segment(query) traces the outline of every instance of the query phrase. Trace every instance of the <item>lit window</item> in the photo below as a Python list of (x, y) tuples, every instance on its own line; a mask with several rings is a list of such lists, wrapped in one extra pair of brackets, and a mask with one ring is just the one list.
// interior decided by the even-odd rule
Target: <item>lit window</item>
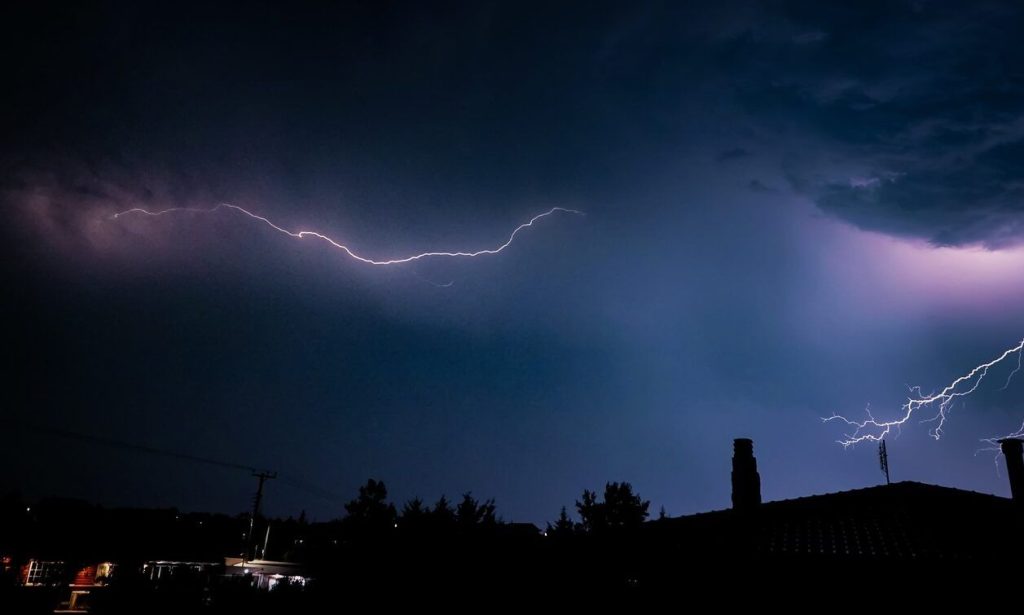
[(25, 585), (40, 585), (45, 584), (59, 577), (62, 566), (62, 562), (50, 562), (35, 560), (30, 560)]

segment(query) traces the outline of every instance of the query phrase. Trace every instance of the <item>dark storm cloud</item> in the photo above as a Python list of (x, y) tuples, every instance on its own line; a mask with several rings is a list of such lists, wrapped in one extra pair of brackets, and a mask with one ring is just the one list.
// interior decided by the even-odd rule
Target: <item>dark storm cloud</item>
[(763, 193), (768, 193), (777, 192), (777, 190), (770, 187), (760, 180), (756, 179), (751, 179), (747, 184), (748, 189), (754, 192)]
[(746, 115), (770, 136), (787, 140), (806, 157), (829, 158), (834, 164), (797, 165), (793, 185), (811, 195), (824, 211), (865, 229), (926, 240), (937, 245), (983, 244), (995, 248), (1024, 241), (1024, 121), (1024, 53), (1019, 42), (1024, 26), (1022, 11), (1011, 4), (926, 2), (900, 3), (887, 2), (840, 5), (829, 3), (780, 5), (766, 19), (722, 44), (719, 59)]
[[(802, 159), (787, 166), (794, 187), (812, 197), (823, 211), (865, 229), (947, 245), (981, 243), (994, 248), (1022, 240), (1024, 160), (1024, 51), (1018, 43), (1024, 12), (1012, 4), (914, 1), (845, 4), (813, 2), (733, 3), (695, 7), (657, 3), (629, 7), (523, 7), (495, 3), (441, 13), (391, 5), (309, 8), (303, 20), (292, 19), (270, 4), (240, 12), (224, 7), (186, 7), (178, 11), (108, 9), (42, 11), (30, 20), (45, 25), (36, 37), (9, 37), (13, 65), (4, 123), (11, 151), (71, 149), (88, 159), (98, 151), (122, 165), (153, 159), (184, 174), (273, 178), (290, 190), (344, 170), (345, 190), (365, 201), (394, 200), (380, 189), (382, 176), (399, 176), (404, 187), (448, 200), (455, 189), (474, 202), (480, 193), (556, 196), (599, 192), (640, 166), (667, 164), (683, 144), (721, 136), (745, 139), (709, 154), (723, 164), (747, 162), (768, 143)], [(7, 23), (30, 19), (16, 12)]]
[[(359, 4), (347, 3), (64, 3), (40, 1), (0, 8), (0, 55), (6, 87), (0, 105), (3, 220), (4, 333), (16, 360), (4, 404), (57, 425), (186, 452), (289, 465), (312, 483), (349, 494), (369, 476), (385, 477), (396, 498), (473, 491), (497, 499), (506, 518), (542, 520), (588, 486), (625, 478), (692, 511), (728, 503), (728, 440), (740, 434), (758, 439), (768, 498), (850, 487), (875, 479), (871, 463), (835, 469), (840, 452), (817, 417), (904, 395), (903, 382), (938, 384), (1019, 333), (1018, 292), (1002, 294), (1019, 268), (1011, 252), (939, 251), (863, 234), (811, 215), (794, 191), (811, 197), (823, 211), (864, 228), (941, 243), (1016, 243), (1015, 190), (1020, 172), (1017, 12), (980, 4), (775, 2)], [(145, 485), (160, 485), (157, 503), (233, 509), (248, 500), (248, 477), (196, 477), (191, 468), (166, 469), (179, 495), (139, 467), (77, 476), (90, 465), (25, 447), (0, 451), (8, 479), (60, 494), (98, 486), (110, 501), (144, 501)], [(373, 256), (488, 245), (533, 214), (558, 204), (587, 211), (584, 218), (550, 220), (499, 257), (396, 268), (365, 268), (314, 242), (294, 241), (230, 215), (108, 220), (126, 207), (207, 207), (222, 201), (243, 205), (291, 228), (313, 228), (350, 240)], [(277, 491), (267, 502), (292, 514), (309, 502)], [(980, 304), (962, 322), (947, 317), (959, 300)], [(935, 328), (956, 329), (948, 346), (931, 346)], [(971, 485), (989, 485), (990, 465), (982, 462)]]
[(751, 155), (751, 152), (743, 148), (738, 147), (722, 151), (717, 155), (716, 159), (720, 162), (725, 162), (738, 159), (745, 158)]
[[(44, 237), (48, 248), (54, 250), (58, 259), (74, 259), (118, 249), (128, 238), (128, 234), (112, 222), (112, 214), (135, 207), (166, 208), (190, 202), (199, 194), (195, 186), (190, 186), (188, 178), (152, 170), (141, 171), (109, 164), (86, 165), (76, 160), (64, 159), (50, 162), (47, 170), (19, 169), (10, 173), (0, 185), (0, 198), (7, 205), (6, 212), (30, 236)], [(158, 239), (152, 235), (148, 239), (155, 243)]]

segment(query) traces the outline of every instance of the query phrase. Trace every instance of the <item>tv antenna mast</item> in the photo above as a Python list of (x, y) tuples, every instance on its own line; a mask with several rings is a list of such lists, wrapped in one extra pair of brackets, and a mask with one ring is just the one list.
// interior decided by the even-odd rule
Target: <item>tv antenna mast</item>
[(887, 486), (890, 484), (890, 479), (888, 459), (886, 446), (884, 438), (879, 443), (878, 455), (879, 455), (880, 468), (885, 477)]

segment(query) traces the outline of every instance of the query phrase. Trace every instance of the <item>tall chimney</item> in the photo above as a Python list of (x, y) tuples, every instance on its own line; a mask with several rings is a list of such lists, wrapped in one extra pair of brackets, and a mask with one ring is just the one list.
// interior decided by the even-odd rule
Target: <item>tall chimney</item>
[(756, 460), (753, 454), (753, 443), (751, 439), (745, 438), (736, 438), (734, 442), (734, 454), (732, 462), (732, 501), (734, 510), (750, 510), (761, 504), (760, 477), (757, 470)]
[(1007, 472), (1010, 483), (1012, 499), (1018, 504), (1024, 506), (1024, 441), (1016, 438), (1006, 438), (999, 441), (1001, 451), (1005, 459), (1007, 468)]

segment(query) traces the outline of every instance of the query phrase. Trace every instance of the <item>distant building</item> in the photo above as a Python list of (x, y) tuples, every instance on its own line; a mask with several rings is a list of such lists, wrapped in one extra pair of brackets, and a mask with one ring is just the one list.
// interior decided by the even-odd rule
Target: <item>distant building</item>
[(21, 584), (27, 587), (61, 587), (66, 585), (68, 591), (67, 598), (58, 605), (61, 611), (88, 611), (89, 597), (95, 588), (103, 586), (113, 576), (116, 564), (109, 562), (104, 562), (78, 567), (69, 578), (67, 566), (64, 561), (36, 559), (31, 559), (22, 565), (19, 577)]
[(160, 560), (146, 561), (142, 566), (142, 572), (144, 577), (152, 581), (160, 581), (186, 577), (209, 577), (218, 573), (221, 566), (220, 562), (186, 561)]
[(254, 586), (260, 589), (271, 590), (280, 584), (288, 584), (300, 586), (305, 586), (309, 579), (309, 575), (304, 565), (290, 562), (259, 560), (244, 560), (240, 558), (229, 557), (224, 559), (224, 574), (229, 577), (248, 577)]
[(22, 565), (20, 579), (23, 585), (30, 586), (50, 586), (64, 581), (65, 565), (64, 561), (53, 560), (31, 559)]

